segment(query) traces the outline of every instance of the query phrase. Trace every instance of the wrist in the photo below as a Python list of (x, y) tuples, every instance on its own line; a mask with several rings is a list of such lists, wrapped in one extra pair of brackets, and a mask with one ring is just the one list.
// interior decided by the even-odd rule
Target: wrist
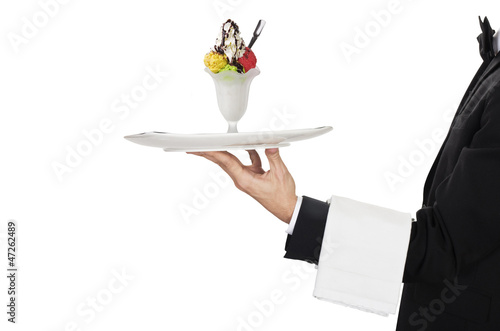
[(295, 194), (291, 199), (287, 199), (287, 202), (284, 207), (285, 207), (283, 213), (282, 217), (279, 217), (283, 222), (289, 224), (292, 218), (298, 198)]

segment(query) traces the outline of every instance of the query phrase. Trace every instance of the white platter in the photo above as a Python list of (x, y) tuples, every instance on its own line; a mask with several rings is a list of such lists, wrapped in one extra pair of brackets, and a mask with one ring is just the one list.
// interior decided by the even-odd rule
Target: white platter
[(165, 151), (170, 152), (222, 151), (236, 149), (250, 149), (263, 148), (284, 147), (289, 146), (291, 142), (313, 138), (325, 134), (333, 129), (329, 126), (315, 128), (288, 130), (252, 132), (224, 133), (210, 133), (182, 134), (162, 132), (147, 132), (125, 136), (124, 138), (135, 143), (146, 146), (161, 148)]

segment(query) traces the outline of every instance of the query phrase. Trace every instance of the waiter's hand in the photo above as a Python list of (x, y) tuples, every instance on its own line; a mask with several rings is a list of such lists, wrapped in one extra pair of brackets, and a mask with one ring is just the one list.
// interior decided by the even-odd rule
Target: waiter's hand
[(242, 191), (248, 194), (256, 200), (269, 211), (285, 223), (289, 223), (293, 213), (297, 199), (294, 180), (280, 157), (278, 148), (265, 149), (265, 151), (271, 169), (267, 171), (262, 170), (261, 160), (259, 154), (254, 150), (248, 150), (252, 164), (247, 166), (242, 164), (240, 160), (232, 154), (226, 151), (202, 152), (188, 152), (186, 153), (202, 156), (212, 161), (220, 166), (232, 179), (236, 187)]

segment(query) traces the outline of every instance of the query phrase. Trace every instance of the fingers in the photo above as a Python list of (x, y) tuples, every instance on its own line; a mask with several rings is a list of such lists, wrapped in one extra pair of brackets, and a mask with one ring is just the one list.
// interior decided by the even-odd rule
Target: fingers
[[(246, 168), (236, 156), (226, 151), (214, 151), (210, 152), (186, 152), (190, 154), (201, 156), (217, 164), (232, 178), (235, 183), (241, 181), (244, 172)], [(288, 171), (280, 156), (278, 147), (264, 150), (269, 161), (270, 171), (279, 175), (284, 175)], [(262, 163), (259, 154), (254, 150), (247, 150), (251, 159), (252, 163), (251, 167), (247, 167), (252, 169), (252, 172), (262, 174), (266, 172), (262, 168)]]
[(262, 166), (261, 160), (259, 154), (254, 150), (247, 150), (247, 151), (249, 154), (252, 164), (252, 166), (256, 167), (261, 168)]
[(234, 180), (235, 180), (244, 168), (243, 164), (240, 161), (237, 157), (230, 153), (226, 151), (212, 151), (210, 152), (187, 152), (188, 154), (192, 154), (204, 157), (209, 160), (217, 164)]
[(274, 172), (277, 171), (281, 171), (286, 168), (286, 167), (280, 156), (279, 152), (279, 148), (272, 148), (270, 149), (266, 149), (265, 152), (269, 162), (270, 170)]
[[(191, 154), (201, 156), (217, 164), (232, 177), (241, 171), (245, 167), (237, 157), (226, 151), (214, 151), (212, 152), (187, 152), (187, 154)], [(286, 167), (280, 156), (278, 147), (264, 150), (268, 159), (271, 171), (274, 171), (286, 169)], [(262, 164), (259, 154), (254, 150), (246, 150), (249, 154), (252, 163), (252, 167), (261, 168)]]

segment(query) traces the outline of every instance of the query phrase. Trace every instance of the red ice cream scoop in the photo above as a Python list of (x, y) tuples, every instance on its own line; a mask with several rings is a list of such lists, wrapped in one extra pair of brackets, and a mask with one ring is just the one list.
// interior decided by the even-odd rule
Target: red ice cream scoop
[(256, 63), (257, 61), (256, 57), (254, 53), (250, 48), (246, 47), (246, 51), (245, 52), (238, 60), (238, 61), (243, 67), (245, 71), (246, 72), (247, 72), (251, 69), (256, 67)]

